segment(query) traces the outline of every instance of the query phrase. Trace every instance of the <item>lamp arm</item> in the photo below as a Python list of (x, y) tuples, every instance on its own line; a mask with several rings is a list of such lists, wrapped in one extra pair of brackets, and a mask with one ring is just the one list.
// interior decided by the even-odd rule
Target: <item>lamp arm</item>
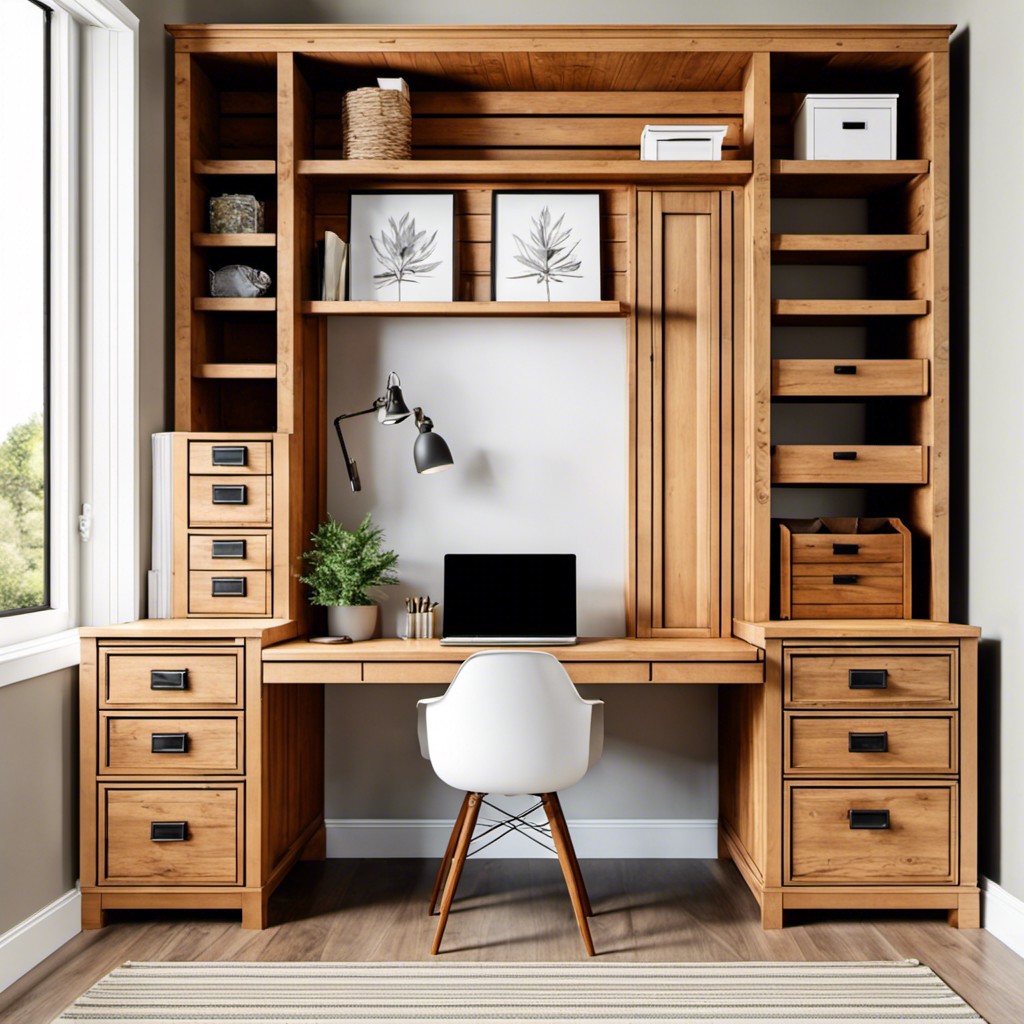
[(357, 492), (361, 490), (361, 483), (356, 462), (349, 455), (341, 429), (341, 421), (347, 419), (356, 417), (376, 412), (384, 405), (386, 400), (382, 397), (378, 397), (370, 408), (356, 412), (340, 414), (333, 421), (342, 452), (352, 491)]

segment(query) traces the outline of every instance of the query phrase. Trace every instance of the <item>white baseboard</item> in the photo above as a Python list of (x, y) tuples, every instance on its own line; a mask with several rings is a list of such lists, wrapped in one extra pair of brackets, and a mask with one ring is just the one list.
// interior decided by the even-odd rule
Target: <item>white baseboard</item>
[(1011, 894), (990, 879), (981, 876), (979, 883), (982, 893), (982, 926), (1018, 955), (1024, 958), (1024, 902)]
[(68, 892), (0, 936), (0, 991), (5, 989), (79, 933), (81, 929), (81, 900), (79, 891), (75, 889)]
[[(641, 858), (712, 859), (717, 857), (717, 819), (576, 819), (568, 822), (575, 849), (579, 858)], [(436, 858), (443, 854), (453, 823), (452, 819), (326, 819), (326, 849), (328, 858)], [(497, 858), (533, 858), (549, 856), (532, 841), (513, 833), (490, 847), (485, 855)]]

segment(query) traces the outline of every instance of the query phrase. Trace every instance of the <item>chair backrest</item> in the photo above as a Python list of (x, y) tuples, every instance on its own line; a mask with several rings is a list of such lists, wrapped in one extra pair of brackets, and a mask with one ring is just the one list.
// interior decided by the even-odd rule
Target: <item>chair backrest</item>
[(561, 663), (549, 653), (533, 651), (492, 651), (476, 653), (465, 661), (443, 698), (423, 702), (427, 747), (433, 768), (442, 780), (460, 790), (509, 794), (555, 792), (577, 783), (600, 756), (603, 737), (603, 701), (583, 701)]

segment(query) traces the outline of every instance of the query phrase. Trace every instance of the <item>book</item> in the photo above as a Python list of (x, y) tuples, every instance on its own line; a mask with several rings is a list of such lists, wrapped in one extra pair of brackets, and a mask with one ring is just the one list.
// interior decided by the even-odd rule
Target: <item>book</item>
[(334, 301), (346, 299), (347, 264), (348, 260), (348, 244), (335, 233), (329, 230), (325, 232), (321, 297), (324, 301)]

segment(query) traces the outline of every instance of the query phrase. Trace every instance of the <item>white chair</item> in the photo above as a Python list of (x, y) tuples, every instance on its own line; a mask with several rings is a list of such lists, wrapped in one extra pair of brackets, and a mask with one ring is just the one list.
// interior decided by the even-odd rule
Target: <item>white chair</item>
[[(490, 793), (537, 796), (540, 802), (521, 814), (508, 814), (476, 838), (488, 844), (513, 830), (547, 847), (546, 839), (553, 841), (587, 953), (595, 955), (587, 918), (593, 914), (556, 791), (577, 783), (600, 758), (603, 744), (603, 701), (581, 699), (563, 666), (554, 656), (543, 652), (518, 650), (478, 652), (466, 659), (444, 696), (418, 701), (418, 726), (421, 752), (444, 782), (466, 793), (440, 867), (431, 898), (429, 913), (433, 914), (443, 884), (439, 922), (431, 952), (438, 954), (455, 891), (470, 847), (482, 803), (500, 811), (483, 798)], [(528, 815), (543, 806), (549, 826), (545, 827), (528, 821)]]

